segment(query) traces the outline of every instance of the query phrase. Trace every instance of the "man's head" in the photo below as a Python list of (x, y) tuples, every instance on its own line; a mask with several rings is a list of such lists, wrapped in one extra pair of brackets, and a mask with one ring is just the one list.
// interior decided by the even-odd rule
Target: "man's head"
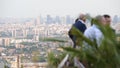
[(79, 19), (85, 22), (86, 22), (86, 15), (82, 14), (80, 14)]
[(108, 15), (103, 15), (106, 21), (106, 24), (109, 25), (110, 25), (111, 21), (111, 17)]

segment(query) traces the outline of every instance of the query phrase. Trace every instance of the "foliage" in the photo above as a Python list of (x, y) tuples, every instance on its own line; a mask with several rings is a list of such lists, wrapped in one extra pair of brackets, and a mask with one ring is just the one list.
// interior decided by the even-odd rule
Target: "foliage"
[[(120, 35), (115, 35), (115, 34), (112, 29), (108, 26), (104, 26), (98, 23), (99, 22), (95, 19), (92, 19), (92, 23), (97, 25), (99, 29), (100, 29), (104, 36), (104, 38), (101, 43), (99, 47), (96, 43), (96, 40), (92, 41), (84, 36), (80, 31), (79, 33), (79, 30), (74, 27), (72, 29), (72, 34), (76, 36), (77, 37), (77, 41), (80, 41), (77, 44), (79, 48), (75, 49), (76, 48), (66, 47), (61, 47), (66, 51), (68, 51), (66, 52), (72, 56), (72, 57), (75, 56), (83, 63), (86, 68), (119, 68), (120, 66), (120, 42), (115, 39)], [(63, 59), (64, 58), (60, 56), (62, 55), (56, 56), (52, 53), (51, 53), (47, 55), (50, 57), (48, 57), (48, 61), (50, 65), (55, 67), (56, 68)], [(81, 45), (81, 42), (83, 42), (87, 43), (89, 48), (85, 49), (87, 48), (83, 45), (85, 44)], [(65, 56), (66, 53), (61, 53)], [(72, 58), (68, 58), (72, 60), (74, 59)]]
[(39, 55), (40, 55), (39, 51), (33, 51), (32, 53), (33, 57), (32, 55), (32, 61), (36, 63), (37, 62), (39, 62)]
[(21, 68), (24, 68), (23, 64), (22, 66), (21, 64)]
[(115, 33), (113, 31), (109, 26), (105, 26), (105, 27), (97, 23), (98, 21), (94, 19), (93, 18), (92, 22), (97, 25), (98, 25), (99, 29), (100, 29), (104, 36), (104, 39), (103, 39), (101, 44), (100, 45), (99, 47), (96, 43), (96, 41), (92, 41), (87, 38), (80, 32), (79, 31), (79, 30), (74, 27), (72, 30), (72, 34), (78, 37), (76, 38), (79, 39), (83, 39), (80, 41), (83, 41), (89, 44), (88, 47), (91, 47), (86, 49), (84, 45), (82, 45), (80, 46), (78, 42), (78, 44), (80, 48), (79, 49), (75, 49), (70, 47), (63, 47), (64, 50), (68, 51), (68, 54), (70, 51), (70, 54), (78, 57), (82, 62), (86, 62), (85, 64), (83, 63), (85, 66), (87, 63), (87, 66), (85, 67), (90, 68), (119, 68), (120, 66), (120, 44), (116, 39)]
[(6, 65), (4, 65), (4, 68), (10, 68)]
[(61, 53), (57, 55), (53, 54), (55, 53), (50, 52), (49, 54), (48, 52), (48, 60), (49, 66), (48, 64), (49, 68), (57, 68), (58, 65), (64, 57), (65, 57), (66, 53)]
[(120, 34), (116, 34), (117, 37), (120, 37)]

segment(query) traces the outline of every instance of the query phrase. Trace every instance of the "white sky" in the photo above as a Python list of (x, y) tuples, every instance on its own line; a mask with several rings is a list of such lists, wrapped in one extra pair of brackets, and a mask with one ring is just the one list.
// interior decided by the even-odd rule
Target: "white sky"
[(113, 16), (114, 15), (120, 15), (120, 8), (119, 3), (120, 5), (120, 0), (0, 0), (0, 17), (37, 17), (35, 16), (43, 15), (43, 16), (48, 14), (53, 15), (58, 15), (62, 16), (69, 15), (75, 16), (79, 14), (80, 13), (90, 13), (91, 15), (104, 14), (109, 14)]

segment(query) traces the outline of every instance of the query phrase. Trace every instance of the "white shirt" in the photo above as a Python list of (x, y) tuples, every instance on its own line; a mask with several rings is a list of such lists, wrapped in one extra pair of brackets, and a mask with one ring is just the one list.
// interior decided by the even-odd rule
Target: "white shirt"
[(103, 38), (103, 35), (99, 28), (95, 25), (91, 26), (90, 28), (86, 29), (86, 32), (85, 30), (84, 35), (92, 41), (96, 40), (97, 45), (100, 46), (101, 43)]
[(82, 20), (80, 18), (78, 21), (82, 22), (84, 24), (86, 23)]

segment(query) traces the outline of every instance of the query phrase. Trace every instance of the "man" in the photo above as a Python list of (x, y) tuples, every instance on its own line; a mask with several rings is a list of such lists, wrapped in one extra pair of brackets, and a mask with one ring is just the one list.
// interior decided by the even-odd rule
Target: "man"
[(106, 21), (106, 23), (109, 27), (111, 23), (111, 17), (108, 15), (103, 15)]
[[(84, 35), (92, 41), (96, 40), (96, 43), (99, 47), (101, 43), (103, 38), (103, 35), (101, 31), (98, 27), (98, 25), (94, 24), (84, 32)], [(97, 23), (102, 25), (103, 26), (107, 25), (106, 24), (105, 18), (104, 17), (99, 15), (98, 17), (97, 15), (95, 19), (98, 21)], [(87, 43), (83, 44), (85, 45), (85, 48), (89, 48), (90, 46), (89, 47)]]
[(112, 39), (116, 40), (114, 39), (116, 39), (115, 29), (114, 29), (110, 26), (111, 24), (111, 17), (110, 16), (106, 14), (107, 15), (103, 15), (106, 21), (106, 26), (107, 28), (105, 29), (109, 30), (109, 35), (111, 35)]
[(86, 29), (86, 25), (85, 24), (86, 20), (86, 16), (84, 14), (80, 14), (80, 15), (77, 22), (75, 22), (74, 27), (76, 27), (80, 32), (84, 33), (84, 32)]
[[(76, 27), (80, 32), (84, 33), (84, 32), (86, 29), (86, 25), (85, 24), (86, 20), (86, 16), (84, 14), (80, 14), (79, 19), (78, 17), (77, 22), (76, 20), (72, 27)], [(76, 36), (75, 36), (71, 34), (71, 29), (73, 28), (71, 28), (68, 33), (70, 38), (72, 39), (74, 45), (73, 46), (75, 49), (76, 45)]]
[[(106, 26), (109, 26), (110, 28), (111, 22), (111, 17), (109, 15), (105, 14), (106, 15), (103, 15), (106, 21)], [(113, 31), (115, 34), (115, 30), (112, 28), (111, 28)]]

